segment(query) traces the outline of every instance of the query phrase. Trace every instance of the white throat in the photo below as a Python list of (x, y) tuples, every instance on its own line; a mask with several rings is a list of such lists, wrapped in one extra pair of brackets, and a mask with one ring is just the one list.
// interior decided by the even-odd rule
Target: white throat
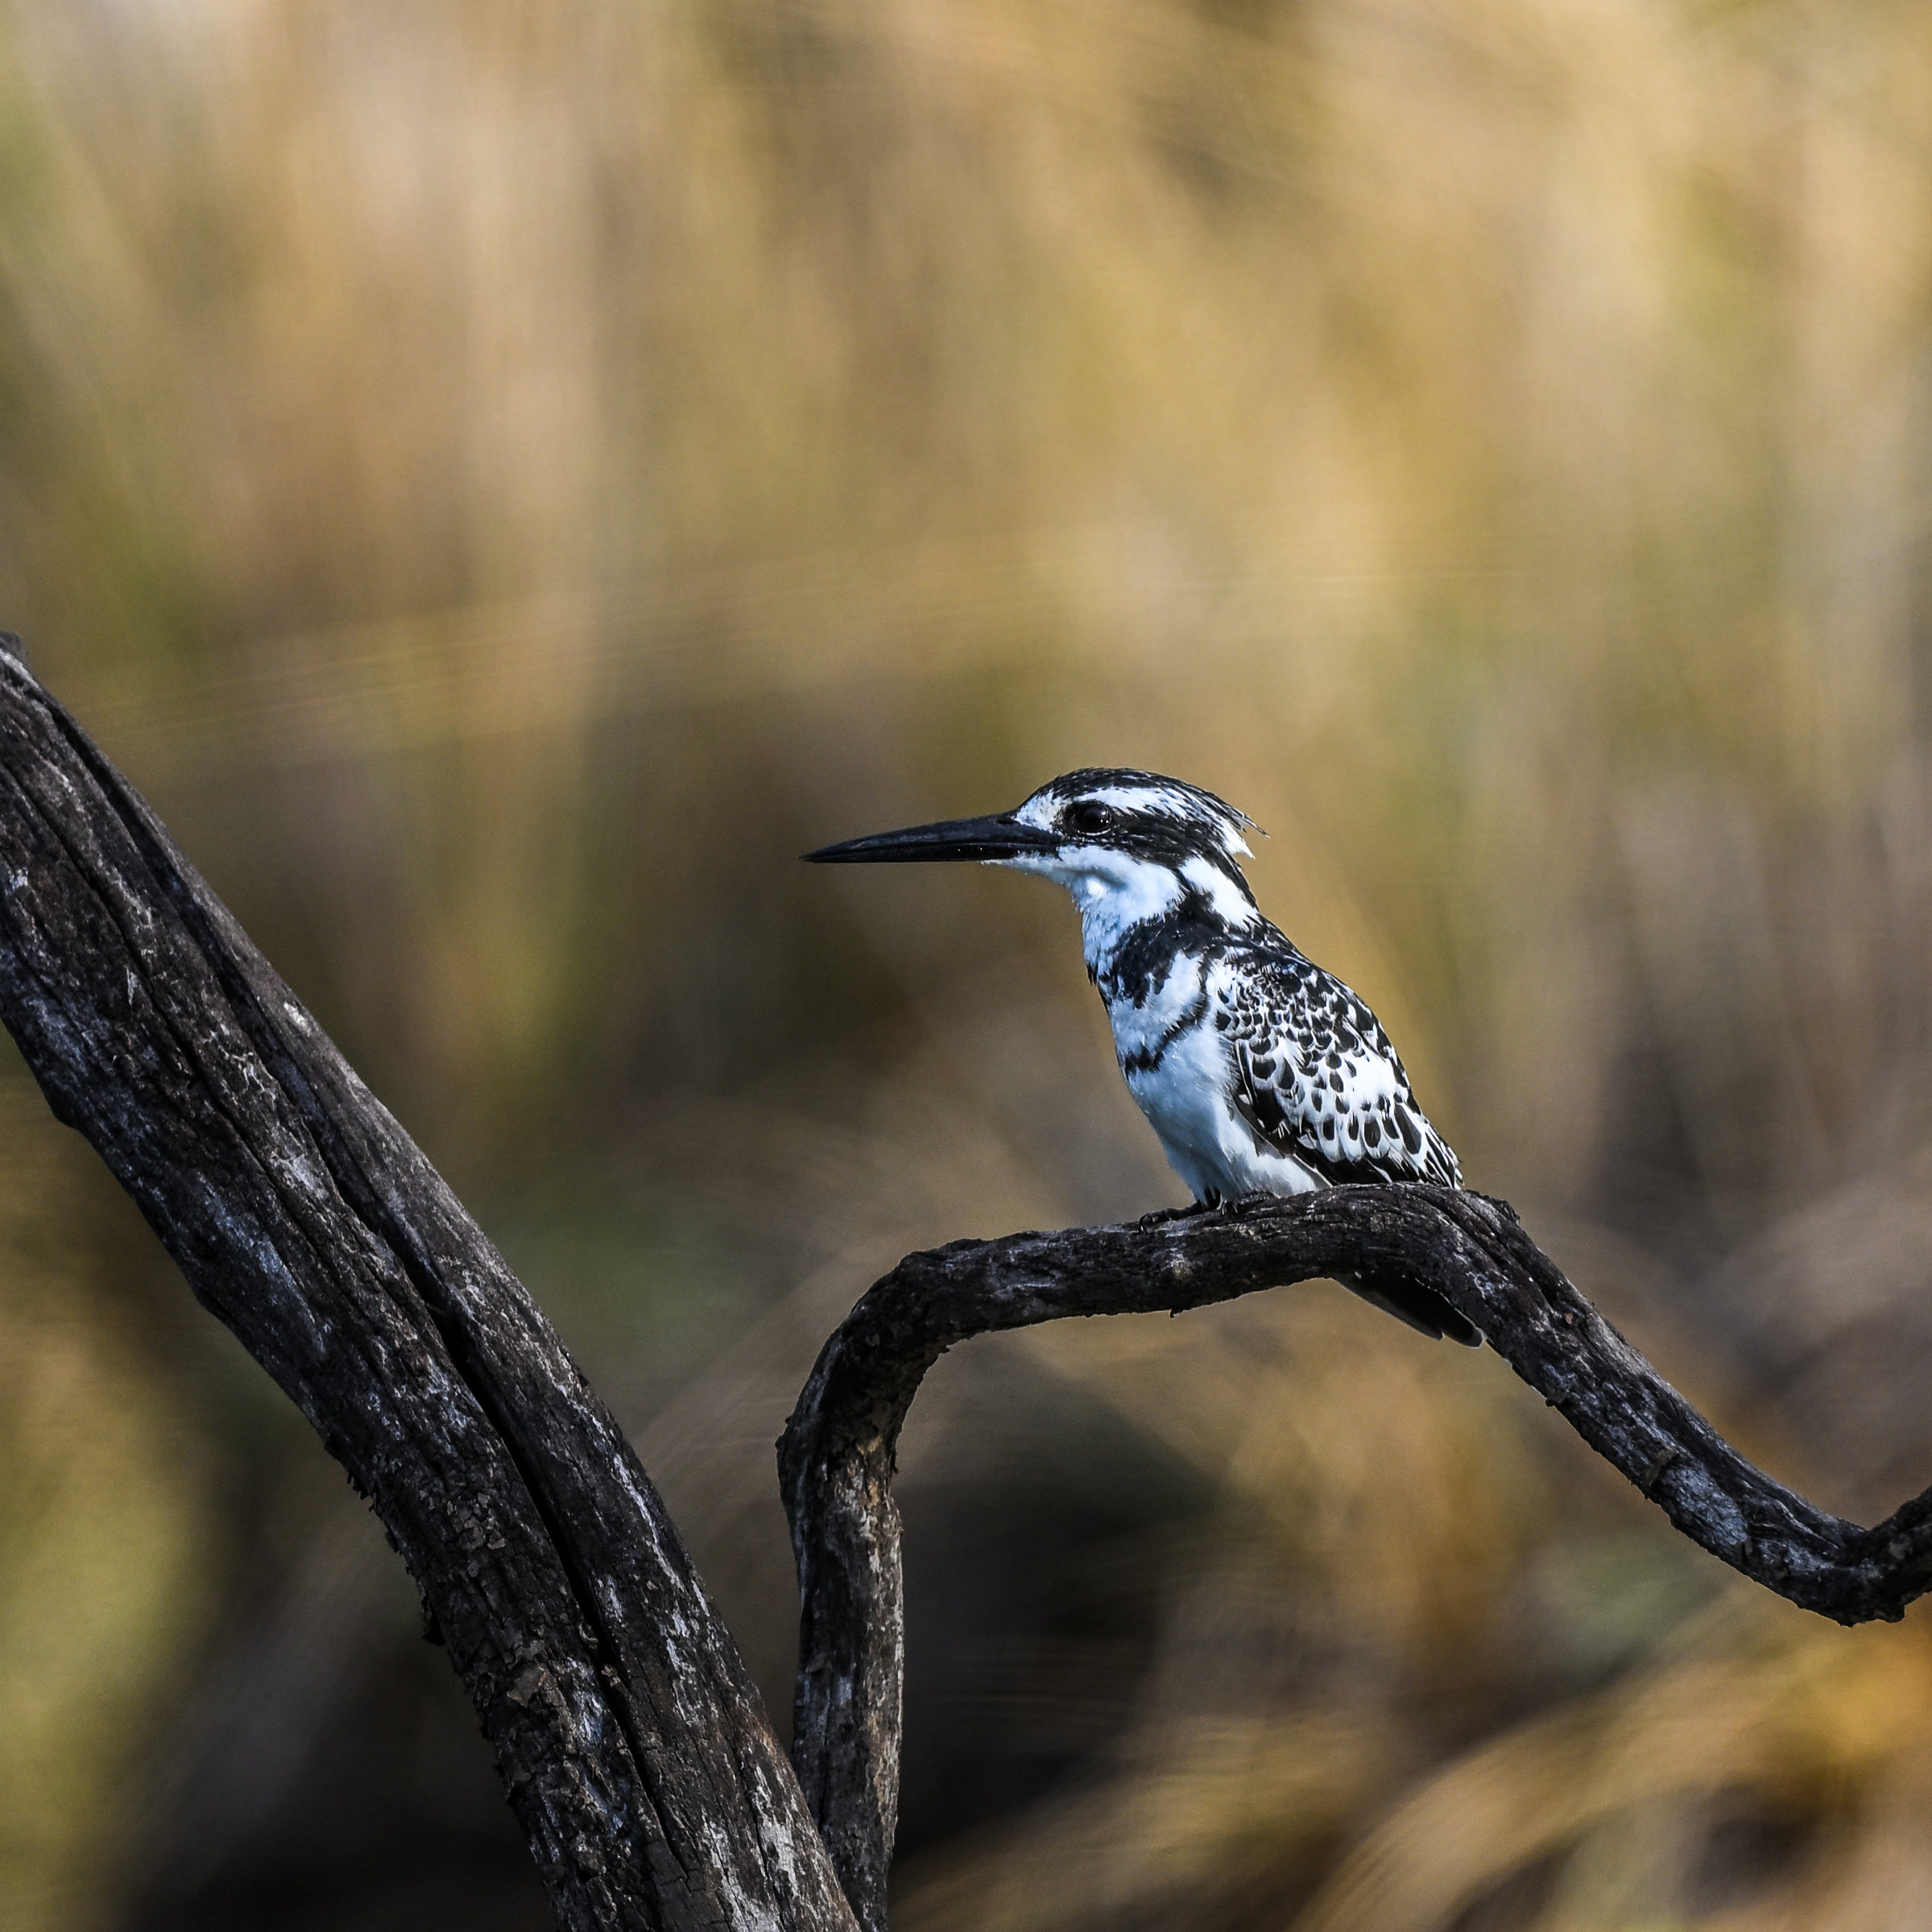
[(1128, 932), (1171, 912), (1192, 890), (1204, 896), (1217, 916), (1231, 928), (1243, 929), (1260, 923), (1260, 914), (1253, 902), (1217, 867), (1199, 857), (1188, 858), (1180, 873), (1168, 865), (1094, 846), (1072, 846), (1052, 854), (1029, 854), (996, 863), (1053, 879), (1067, 889), (1082, 918), (1084, 954), (1089, 967), (1099, 970), (1111, 960)]

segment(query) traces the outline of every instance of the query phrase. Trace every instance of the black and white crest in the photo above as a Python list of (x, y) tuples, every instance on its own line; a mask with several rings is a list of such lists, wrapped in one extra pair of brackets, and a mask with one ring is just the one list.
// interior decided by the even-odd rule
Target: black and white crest
[[(1014, 814), (1023, 821), (1058, 825), (1088, 832), (1115, 827), (1123, 838), (1165, 844), (1172, 850), (1200, 850), (1206, 841), (1230, 857), (1250, 852), (1243, 833), (1260, 829), (1252, 819), (1214, 794), (1183, 781), (1136, 769), (1088, 768), (1064, 775), (1041, 787)], [(1094, 809), (1111, 818), (1099, 820)]]
[[(1175, 779), (1135, 770), (1085, 769), (1050, 780), (1011, 813), (857, 839), (809, 855), (825, 862), (970, 859), (1045, 875), (1068, 889), (1082, 916), (1087, 971), (1107, 1005), (1122, 1074), (1175, 1169), (1202, 1202), (1215, 1203), (1257, 1192), (1289, 1195), (1339, 1183), (1409, 1181), (1461, 1185), (1456, 1156), (1424, 1115), (1392, 1044), (1367, 1004), (1339, 980), (1310, 961), (1260, 912), (1239, 865), (1255, 822), (1213, 793)], [(1413, 1284), (1347, 1284), (1425, 1332), (1477, 1342), (1475, 1328), (1433, 1295)]]

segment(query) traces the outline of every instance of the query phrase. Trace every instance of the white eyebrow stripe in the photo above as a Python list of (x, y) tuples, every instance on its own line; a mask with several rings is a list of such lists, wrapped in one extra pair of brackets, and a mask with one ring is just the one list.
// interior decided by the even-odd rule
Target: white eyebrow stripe
[(1107, 787), (1082, 796), (1123, 810), (1163, 812), (1215, 828), (1227, 850), (1251, 855), (1251, 850), (1241, 834), (1239, 821), (1200, 802), (1189, 794), (1165, 786)]
[(1067, 805), (1082, 800), (1104, 805), (1124, 813), (1154, 814), (1211, 829), (1229, 856), (1252, 854), (1241, 829), (1248, 821), (1232, 808), (1208, 804), (1177, 784), (1149, 783), (1101, 786), (1067, 797), (1046, 788), (1025, 801), (1012, 814), (1016, 821), (1040, 829), (1058, 830), (1061, 814)]
[(1185, 795), (1165, 787), (1148, 786), (1107, 787), (1080, 795), (1083, 797), (1130, 811), (1168, 809), (1177, 809), (1189, 817), (1200, 816), (1198, 806)]

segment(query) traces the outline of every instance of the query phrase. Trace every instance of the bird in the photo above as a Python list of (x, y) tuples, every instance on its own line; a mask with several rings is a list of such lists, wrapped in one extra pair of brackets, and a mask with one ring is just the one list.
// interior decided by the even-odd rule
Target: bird
[[(1174, 1169), (1205, 1210), (1254, 1195), (1293, 1196), (1342, 1183), (1419, 1181), (1460, 1188), (1458, 1157), (1423, 1112), (1392, 1041), (1365, 1001), (1306, 956), (1261, 912), (1239, 865), (1256, 821), (1212, 792), (1179, 780), (1135, 769), (1084, 768), (1050, 780), (1010, 812), (904, 828), (837, 842), (803, 855), (814, 864), (970, 861), (1045, 876), (1068, 890), (1081, 916), (1086, 972), (1106, 1006), (1122, 1075)], [(1345, 1286), (1426, 1335), (1479, 1346), (1482, 1334), (1465, 1317), (1417, 1281), (1380, 1274), (1338, 1276)]]

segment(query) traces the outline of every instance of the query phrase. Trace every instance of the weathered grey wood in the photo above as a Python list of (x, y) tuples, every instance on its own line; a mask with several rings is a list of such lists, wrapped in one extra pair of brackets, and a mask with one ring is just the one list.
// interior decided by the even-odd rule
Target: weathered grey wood
[(886, 1878), (896, 1823), (904, 1645), (899, 1516), (891, 1494), (897, 1435), (925, 1372), (945, 1350), (975, 1335), (1070, 1316), (1185, 1309), (1339, 1272), (1411, 1276), (1466, 1314), (1518, 1374), (1690, 1537), (1728, 1564), (1800, 1606), (1847, 1624), (1897, 1618), (1932, 1585), (1932, 1490), (1870, 1530), (1820, 1511), (1740, 1456), (1590, 1305), (1522, 1230), (1508, 1205), (1475, 1194), (1417, 1184), (1342, 1187), (1286, 1201), (1254, 1198), (1225, 1211), (1151, 1216), (1136, 1224), (964, 1242), (908, 1257), (865, 1295), (823, 1349), (780, 1444), (780, 1480), (799, 1568), (802, 1616), (792, 1760), (865, 1932), (883, 1932)]
[(1847, 1623), (1894, 1618), (1932, 1585), (1932, 1491), (1869, 1531), (1818, 1510), (1740, 1457), (1578, 1295), (1498, 1202), (1425, 1185), (1359, 1187), (1107, 1228), (963, 1243), (907, 1259), (864, 1297), (824, 1349), (780, 1445), (780, 1476), (801, 1578), (796, 1780), (777, 1750), (754, 1688), (634, 1454), (526, 1293), (407, 1136), (362, 1085), (119, 776), (0, 638), (0, 1012), (58, 1115), (90, 1138), (180, 1264), (194, 1291), (276, 1377), (374, 1504), (415, 1577), (470, 1695), (564, 1926), (883, 1930), (897, 1793), (903, 1644), (899, 1522), (891, 1491), (898, 1432), (926, 1369), (970, 1335), (1072, 1315), (1187, 1309), (1323, 1274), (1408, 1275), (1455, 1305), (1580, 1433), (1707, 1549), (1798, 1604)]
[(89, 1138), (180, 1264), (193, 1291), (271, 1373), (372, 1502), (415, 1578), (481, 1718), (513, 1807), (565, 1927), (845, 1929), (853, 1918), (751, 1682), (633, 1452), (520, 1284), (406, 1134), (362, 1082), (176, 849), (147, 807), (32, 677), (10, 637), (0, 653), (0, 1012), (59, 1118)]

